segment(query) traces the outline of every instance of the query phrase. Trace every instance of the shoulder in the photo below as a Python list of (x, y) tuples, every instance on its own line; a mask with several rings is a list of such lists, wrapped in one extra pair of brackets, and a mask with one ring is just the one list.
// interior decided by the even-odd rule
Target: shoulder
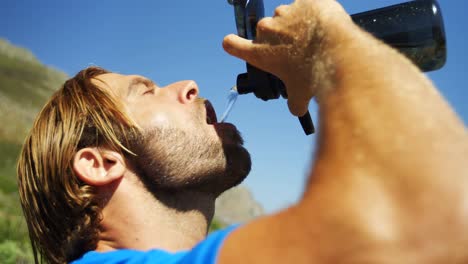
[(194, 263), (198, 264), (207, 263), (211, 264), (212, 263), (216, 263), (217, 258), (221, 247), (225, 239), (233, 230), (237, 228), (237, 224), (236, 226), (232, 226), (225, 229), (214, 232), (208, 236), (205, 240), (196, 245), (192, 250), (187, 252), (186, 256), (183, 258), (181, 263)]
[(125, 263), (179, 263), (179, 260), (185, 256), (186, 252), (182, 252), (172, 253), (161, 250), (156, 250), (142, 251), (125, 249), (116, 250), (105, 252), (98, 252), (94, 251), (88, 252), (79, 259), (72, 262), (74, 264), (82, 264)]
[(147, 251), (143, 251), (124, 249), (106, 252), (100, 252), (92, 251), (85, 254), (79, 259), (72, 262), (74, 264), (88, 264), (121, 263), (147, 263), (182, 264), (186, 263), (201, 264), (205, 264), (215, 263), (220, 249), (225, 239), (237, 226), (233, 226), (213, 233), (197, 245), (192, 249), (188, 251), (182, 251), (174, 253), (156, 249)]

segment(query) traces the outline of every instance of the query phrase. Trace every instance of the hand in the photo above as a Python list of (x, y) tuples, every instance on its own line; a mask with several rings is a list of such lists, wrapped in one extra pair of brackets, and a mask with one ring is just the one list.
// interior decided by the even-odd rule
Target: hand
[(224, 49), (230, 54), (244, 60), (261, 69), (277, 76), (285, 83), (288, 94), (288, 105), (292, 115), (301, 116), (307, 112), (309, 102), (319, 91), (333, 85), (334, 65), (333, 60), (328, 56), (330, 48), (336, 44), (333, 36), (338, 36), (334, 21), (350, 20), (348, 15), (335, 0), (296, 0), (293, 4), (279, 6), (275, 11), (274, 17), (265, 17), (257, 23), (257, 37), (254, 42), (244, 39), (232, 34), (225, 37), (223, 44)]

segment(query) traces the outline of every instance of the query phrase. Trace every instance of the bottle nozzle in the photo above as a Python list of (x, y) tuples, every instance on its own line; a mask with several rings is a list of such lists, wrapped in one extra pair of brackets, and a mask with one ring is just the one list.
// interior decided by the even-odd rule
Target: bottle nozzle
[(242, 73), (237, 76), (236, 89), (236, 91), (240, 94), (246, 94), (254, 92), (252, 85), (252, 84), (249, 83), (248, 77), (248, 73)]

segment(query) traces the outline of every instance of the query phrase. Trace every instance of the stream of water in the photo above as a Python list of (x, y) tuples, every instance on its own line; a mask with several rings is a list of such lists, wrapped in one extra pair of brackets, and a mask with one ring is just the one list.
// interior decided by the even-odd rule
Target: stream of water
[(225, 121), (232, 110), (235, 103), (239, 94), (238, 94), (236, 85), (234, 85), (229, 91), (229, 93), (227, 97), (228, 100), (227, 107), (222, 116), (220, 119), (221, 124), (222, 123), (225, 122)]

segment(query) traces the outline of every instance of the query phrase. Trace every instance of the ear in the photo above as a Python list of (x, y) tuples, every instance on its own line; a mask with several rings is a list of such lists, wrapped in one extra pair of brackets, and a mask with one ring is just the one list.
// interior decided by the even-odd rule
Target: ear
[(84, 182), (93, 186), (103, 186), (121, 178), (126, 170), (126, 168), (123, 157), (120, 153), (114, 151), (102, 150), (99, 151), (95, 148), (83, 148), (76, 153), (73, 162), (73, 168), (77, 176)]

